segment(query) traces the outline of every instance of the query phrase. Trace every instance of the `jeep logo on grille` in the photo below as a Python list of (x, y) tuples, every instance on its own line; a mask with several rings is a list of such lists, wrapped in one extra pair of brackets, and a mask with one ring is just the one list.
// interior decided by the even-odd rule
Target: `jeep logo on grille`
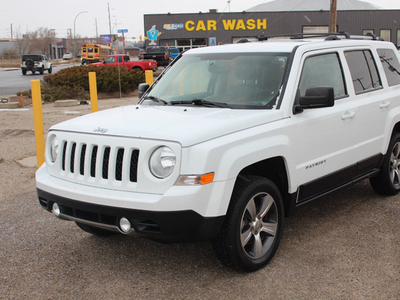
[(93, 130), (95, 132), (101, 133), (105, 133), (109, 130), (105, 128), (103, 128), (98, 127)]

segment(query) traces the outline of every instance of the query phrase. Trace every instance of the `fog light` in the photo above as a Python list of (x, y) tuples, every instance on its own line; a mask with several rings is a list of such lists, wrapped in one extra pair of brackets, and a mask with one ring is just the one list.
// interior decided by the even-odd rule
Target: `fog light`
[(123, 217), (122, 217), (119, 222), (119, 226), (120, 228), (123, 233), (128, 233), (131, 229), (132, 228), (131, 225), (130, 221), (127, 218)]
[(54, 203), (52, 207), (52, 211), (56, 217), (59, 217), (60, 215), (60, 208), (57, 203)]

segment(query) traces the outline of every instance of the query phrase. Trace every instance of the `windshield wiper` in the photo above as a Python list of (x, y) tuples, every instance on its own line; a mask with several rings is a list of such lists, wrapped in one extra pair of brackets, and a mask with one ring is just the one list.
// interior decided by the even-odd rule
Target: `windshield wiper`
[(181, 105), (190, 104), (200, 106), (216, 107), (223, 108), (229, 108), (229, 105), (225, 103), (213, 102), (202, 99), (193, 99), (191, 100), (184, 100), (172, 101), (168, 104), (172, 105), (176, 105), (183, 104)]
[(154, 96), (147, 96), (142, 100), (146, 100), (149, 99), (155, 102), (159, 102), (158, 103), (163, 105), (167, 105), (167, 102), (166, 101)]

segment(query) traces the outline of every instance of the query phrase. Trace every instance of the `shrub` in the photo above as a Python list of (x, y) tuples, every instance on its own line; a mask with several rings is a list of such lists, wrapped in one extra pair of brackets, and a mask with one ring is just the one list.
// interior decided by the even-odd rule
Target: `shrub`
[(89, 85), (88, 72), (96, 72), (97, 91), (106, 93), (111, 92), (119, 92), (121, 87), (121, 92), (126, 93), (134, 91), (141, 82), (144, 82), (144, 73), (137, 70), (130, 70), (124, 66), (77, 66), (61, 70), (54, 74), (45, 76), (44, 81), (49, 89), (57, 87), (65, 92), (67, 89), (89, 91)]
[(41, 89), (42, 96), (42, 100), (45, 101), (49, 102), (53, 102), (57, 100), (73, 99), (80, 100), (88, 100), (89, 98), (89, 93), (86, 91), (80, 86), (69, 87), (67, 86), (54, 86), (44, 85)]

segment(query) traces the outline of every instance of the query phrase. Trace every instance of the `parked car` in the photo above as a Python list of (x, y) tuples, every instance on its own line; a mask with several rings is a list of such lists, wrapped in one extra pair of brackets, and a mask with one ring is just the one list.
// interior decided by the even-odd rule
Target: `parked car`
[(192, 49), (179, 56), (151, 87), (144, 83), (139, 86), (140, 103), (84, 116), (52, 126), (48, 132), (45, 153), (46, 161), (35, 174), (40, 205), (60, 219), (74, 221), (81, 229), (94, 235), (105, 236), (115, 233), (134, 235), (167, 242), (211, 240), (218, 259), (225, 265), (249, 272), (262, 268), (272, 259), (281, 241), (285, 217), (292, 215), (296, 208), (360, 180), (368, 179), (376, 192), (383, 195), (397, 195), (400, 191), (400, 57), (393, 44), (370, 36), (351, 36), (347, 34), (331, 34), (322, 39), (310, 39), (305, 36), (294, 35), (291, 39), (272, 39), (261, 37), (255, 42)]
[(145, 60), (148, 59), (152, 59), (157, 61), (158, 66), (167, 66), (171, 62), (171, 58), (170, 53), (167, 48), (168, 47), (150, 47), (146, 49), (146, 52), (141, 54), (140, 58)]
[(68, 52), (66, 52), (63, 56), (63, 60), (69, 60), (73, 59), (73, 54)]
[(43, 74), (46, 69), (50, 75), (52, 72), (52, 63), (48, 61), (47, 57), (46, 55), (38, 54), (24, 54), (26, 55), (22, 55), (21, 70), (23, 75), (26, 75), (27, 71), (31, 71), (33, 75), (37, 72), (41, 73), (39, 74)]
[(135, 69), (143, 71), (150, 70), (156, 70), (157, 68), (157, 62), (154, 60), (137, 60), (131, 61), (129, 56), (124, 54), (119, 54), (115, 55), (110, 55), (105, 58), (102, 62), (96, 63), (91, 64), (94, 65), (123, 65), (127, 67), (132, 70), (136, 70)]
[(167, 48), (167, 49), (170, 54), (171, 59), (173, 60), (178, 56), (180, 52), (178, 48)]

